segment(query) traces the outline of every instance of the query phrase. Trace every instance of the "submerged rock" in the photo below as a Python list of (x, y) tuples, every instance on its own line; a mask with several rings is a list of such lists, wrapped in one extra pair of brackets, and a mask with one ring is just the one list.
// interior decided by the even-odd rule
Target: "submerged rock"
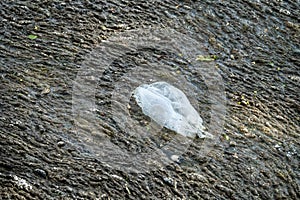
[(183, 92), (175, 87), (165, 82), (156, 82), (149, 85), (145, 84), (138, 87), (134, 90), (134, 96), (138, 105), (140, 106), (144, 114), (148, 116), (157, 123), (162, 126), (169, 129), (174, 131), (184, 136), (191, 137), (195, 137), (197, 134), (200, 138), (211, 137), (211, 135), (205, 132), (202, 124), (203, 120), (202, 119), (197, 112), (193, 107)]

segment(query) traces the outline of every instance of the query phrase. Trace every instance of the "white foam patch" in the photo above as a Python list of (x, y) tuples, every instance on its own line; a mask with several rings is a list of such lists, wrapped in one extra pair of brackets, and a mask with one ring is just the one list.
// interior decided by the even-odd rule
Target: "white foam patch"
[(14, 180), (18, 187), (22, 189), (31, 190), (32, 190), (32, 185), (29, 183), (24, 179), (20, 178), (15, 175), (14, 176)]

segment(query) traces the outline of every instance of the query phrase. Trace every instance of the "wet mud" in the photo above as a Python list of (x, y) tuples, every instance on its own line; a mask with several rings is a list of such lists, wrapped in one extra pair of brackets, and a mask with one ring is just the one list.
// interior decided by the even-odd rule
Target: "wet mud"
[[(300, 134), (300, 66), (300, 2), (272, 0), (268, 1), (241, 0), (233, 1), (162, 1), (158, 0), (140, 1), (115, 0), (105, 1), (69, 1), (45, 0), (36, 2), (28, 1), (9, 1), (5, 0), (0, 2), (0, 170), (0, 199), (300, 199), (300, 172), (299, 168)], [(221, 76), (224, 82), (226, 96), (226, 116), (222, 133), (217, 136), (218, 140), (207, 154), (201, 154), (202, 139), (195, 138), (186, 152), (172, 163), (157, 170), (141, 173), (131, 173), (121, 169), (115, 169), (95, 155), (77, 141), (72, 110), (72, 97), (74, 81), (87, 55), (104, 40), (114, 34), (149, 27), (168, 27), (201, 41), (205, 50), (214, 60), (214, 66)], [(114, 123), (105, 112), (97, 112), (98, 116), (108, 124), (102, 130), (116, 145), (129, 150), (132, 146), (147, 147), (143, 142), (120, 135)], [(114, 65), (122, 69), (126, 68), (126, 63), (130, 63), (129, 68), (142, 60), (127, 59), (131, 57), (138, 57), (138, 53), (115, 61)], [(169, 59), (176, 63), (178, 59), (171, 56), (166, 60), (167, 53), (148, 49), (148, 54), (155, 55), (158, 62), (164, 62)], [(111, 91), (114, 83), (113, 75), (98, 83), (97, 87)], [(97, 106), (109, 106), (109, 95), (96, 96), (99, 101)], [(191, 75), (191, 83), (204, 84)], [(166, 134), (165, 143), (175, 133)], [(201, 113), (202, 117), (208, 108), (204, 106)], [(211, 120), (205, 117), (204, 125)], [(193, 74), (187, 70), (185, 74)]]

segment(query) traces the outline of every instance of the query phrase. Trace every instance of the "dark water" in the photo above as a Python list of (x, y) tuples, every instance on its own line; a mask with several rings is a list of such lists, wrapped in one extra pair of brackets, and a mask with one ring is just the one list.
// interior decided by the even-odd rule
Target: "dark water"
[[(0, 82), (1, 97), (0, 102), (0, 181), (0, 196), (4, 199), (23, 198), (27, 199), (76, 198), (127, 198), (231, 199), (299, 199), (299, 104), (300, 81), (299, 64), (299, 15), (300, 1), (167, 1), (126, 1), (80, 2), (44, 1), (40, 3), (1, 1), (0, 6)], [(143, 126), (129, 117), (128, 104), (130, 94), (137, 85), (154, 82), (159, 80), (171, 82), (183, 91), (204, 120), (204, 125), (216, 136), (215, 140), (202, 140), (198, 138), (186, 141), (165, 129), (160, 137), (139, 137), (144, 131)], [(150, 164), (140, 159), (135, 159), (126, 153), (151, 152), (161, 145), (172, 148), (153, 154)], [(130, 173), (138, 169), (151, 172)], [(203, 58), (216, 59), (206, 63)], [(182, 144), (179, 149), (173, 148), (175, 144)], [(107, 148), (100, 148), (104, 140)], [(37, 36), (30, 40), (29, 35)]]

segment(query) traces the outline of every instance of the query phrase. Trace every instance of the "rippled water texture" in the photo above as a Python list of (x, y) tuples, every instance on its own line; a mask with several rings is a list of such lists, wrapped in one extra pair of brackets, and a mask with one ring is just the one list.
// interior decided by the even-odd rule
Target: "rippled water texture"
[[(169, 159), (174, 155), (178, 156), (185, 152), (192, 140), (177, 134), (166, 134), (163, 128), (155, 125), (147, 126), (143, 125), (137, 120), (133, 119), (129, 111), (130, 99), (135, 88), (143, 84), (147, 84), (159, 81), (165, 81), (184, 91), (194, 108), (206, 118), (205, 125), (213, 135), (221, 134), (225, 112), (225, 98), (222, 79), (216, 70), (213, 62), (201, 62), (196, 58), (200, 55), (207, 55), (201, 43), (194, 39), (170, 29), (151, 29), (130, 31), (112, 37), (94, 50), (85, 60), (74, 84), (73, 93), (73, 110), (78, 132), (78, 138), (93, 154), (97, 154), (101, 159), (120, 168), (135, 166), (136, 170), (148, 170), (156, 169), (152, 166), (161, 166), (173, 161)], [(209, 152), (209, 144), (218, 141), (206, 140), (203, 143), (202, 154)], [(164, 139), (157, 139), (157, 133), (165, 134)], [(124, 138), (132, 142), (128, 144)]]

